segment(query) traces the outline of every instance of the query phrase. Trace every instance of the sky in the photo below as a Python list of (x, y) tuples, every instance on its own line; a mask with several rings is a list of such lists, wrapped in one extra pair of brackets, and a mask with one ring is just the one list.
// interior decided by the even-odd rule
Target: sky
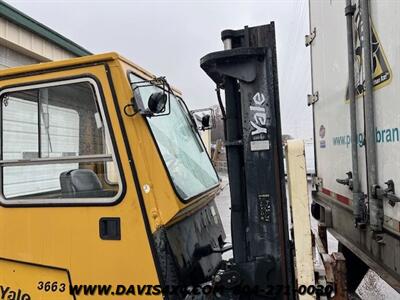
[(307, 139), (312, 137), (312, 121), (311, 108), (307, 107), (307, 94), (311, 93), (310, 56), (309, 49), (304, 46), (304, 36), (309, 33), (308, 0), (268, 0), (260, 1), (190, 0), (172, 1), (106, 0), (66, 1), (54, 0), (50, 1), (36, 0), (5, 0), (10, 4), (35, 19), (77, 43), (93, 53), (116, 51), (158, 76), (165, 76), (170, 83), (180, 89), (190, 109), (203, 108), (217, 104), (214, 84), (199, 66), (199, 59), (208, 53), (221, 50), (223, 45), (219, 35), (223, 29), (241, 29), (246, 25), (250, 26), (261, 25), (274, 21), (276, 30), (278, 66), (282, 127), (283, 133), (299, 138)]

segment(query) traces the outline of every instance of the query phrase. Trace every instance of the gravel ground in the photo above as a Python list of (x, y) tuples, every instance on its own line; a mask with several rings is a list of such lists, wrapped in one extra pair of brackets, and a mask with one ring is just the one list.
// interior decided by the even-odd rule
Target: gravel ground
[[(400, 300), (400, 295), (377, 275), (376, 273), (370, 270), (366, 275), (357, 290), (357, 292), (362, 299), (369, 300), (381, 300), (385, 299), (396, 300)], [(220, 174), (223, 189), (216, 199), (216, 202), (227, 237), (226, 241), (230, 243), (231, 242), (230, 221), (230, 203), (229, 182), (226, 174)], [(338, 243), (334, 237), (328, 233), (328, 244), (329, 252), (333, 252), (337, 251)], [(310, 216), (312, 229), (316, 232), (317, 226), (317, 221)], [(229, 252), (224, 254), (225, 259), (230, 258), (233, 253)]]

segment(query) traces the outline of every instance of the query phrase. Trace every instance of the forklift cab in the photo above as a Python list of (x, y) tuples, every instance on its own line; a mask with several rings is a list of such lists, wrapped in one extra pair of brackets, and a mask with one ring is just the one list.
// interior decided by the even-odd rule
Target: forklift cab
[[(225, 236), (214, 198), (219, 189), (219, 179), (179, 91), (170, 87), (165, 78), (158, 78), (115, 53), (109, 53), (0, 71), (1, 129), (0, 186), (0, 283), (10, 293), (15, 291), (34, 299), (79, 299), (89, 295), (83, 290), (71, 294), (68, 287), (91, 286), (111, 286), (105, 295), (122, 299), (145, 292), (148, 296), (162, 298), (161, 288), (170, 285), (192, 285), (208, 281), (222, 262), (221, 253), (202, 249), (222, 249)], [(95, 290), (91, 296), (97, 296), (100, 290)]]

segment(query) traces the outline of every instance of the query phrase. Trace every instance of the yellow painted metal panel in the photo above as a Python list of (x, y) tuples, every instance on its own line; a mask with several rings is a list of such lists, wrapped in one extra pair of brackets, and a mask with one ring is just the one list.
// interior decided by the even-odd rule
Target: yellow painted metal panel
[[(151, 135), (150, 131), (144, 118), (138, 114), (134, 117), (130, 117), (122, 114), (122, 119), (127, 132), (127, 136), (133, 157), (135, 157), (135, 163), (139, 177), (139, 180), (142, 191), (151, 228), (153, 232), (161, 226), (166, 224), (180, 209), (180, 202), (175, 194), (168, 176)], [(140, 73), (140, 75), (150, 78), (154, 76), (136, 69), (135, 67), (120, 61), (116, 61), (111, 66), (111, 72), (114, 79), (115, 77), (115, 87), (119, 100), (120, 111), (123, 111), (124, 106), (130, 103), (133, 95), (132, 90), (127, 79), (127, 72), (128, 70)], [(151, 188), (146, 193), (143, 188), (146, 185)]]
[[(177, 221), (174, 217), (180, 215), (178, 219), (192, 213), (212, 200), (217, 192), (219, 187), (217, 187), (213, 190), (188, 203), (184, 203), (180, 201), (173, 188), (154, 141), (151, 133), (144, 118), (138, 114), (131, 118), (123, 113), (122, 117), (127, 130), (129, 143), (132, 150), (133, 157), (140, 158), (135, 160), (139, 176), (140, 182), (142, 187), (146, 184), (150, 186), (150, 193), (143, 193), (147, 211), (153, 232), (159, 227)], [(128, 83), (127, 78), (128, 72), (133, 72), (147, 80), (155, 76), (125, 59), (119, 57), (112, 63), (111, 70), (115, 82), (119, 100), (119, 104), (122, 112), (125, 105), (130, 103), (133, 96), (132, 89)], [(177, 89), (173, 92), (180, 93)]]
[[(38, 75), (4, 80), (0, 82), (1, 87), (55, 79), (90, 74), (98, 79), (101, 84), (119, 155), (126, 184), (126, 193), (119, 205), (109, 206), (75, 207), (37, 207), (33, 208), (25, 207), (12, 208), (0, 207), (0, 257), (45, 265), (49, 265), (69, 270), (73, 284), (106, 284), (115, 285), (146, 284), (157, 285), (159, 282), (144, 222), (147, 217), (142, 214), (132, 172), (111, 90), (109, 86), (105, 67), (101, 65), (93, 66)], [(119, 217), (121, 221), (121, 240), (110, 241), (99, 239), (99, 219), (103, 217)], [(116, 295), (118, 299), (130, 298)], [(22, 67), (31, 70), (35, 67)], [(128, 130), (128, 136), (133, 133)], [(152, 298), (161, 296), (146, 296)], [(134, 158), (140, 161), (140, 157)]]
[(66, 270), (58, 269), (45, 266), (36, 265), (1, 259), (0, 257), (0, 299), (15, 299), (26, 300), (30, 299), (39, 300), (70, 300), (74, 298), (69, 292), (70, 283), (68, 274)]
[[(167, 226), (190, 215), (213, 199), (219, 187), (187, 203), (181, 202), (175, 192), (145, 119), (139, 114), (133, 117), (128, 116), (123, 113), (125, 105), (130, 104), (133, 94), (127, 78), (128, 69), (146, 78), (154, 78), (152, 74), (114, 53), (108, 53), (62, 61), (21, 67), (0, 71), (0, 88), (12, 85), (26, 84), (51, 80), (90, 75), (95, 77), (100, 83), (115, 139), (116, 146), (126, 184), (126, 192), (121, 202), (113, 206), (69, 207), (24, 207), (12, 208), (0, 207), (0, 257), (27, 262), (52, 266), (68, 270), (71, 275), (72, 284), (109, 284), (114, 286), (121, 285), (158, 285), (159, 281), (150, 245), (149, 236), (162, 226)], [(103, 217), (119, 217), (121, 221), (121, 240), (102, 240), (99, 236), (99, 220)], [(135, 184), (136, 175), (143, 198), (145, 212), (143, 214)], [(115, 103), (107, 75), (112, 77), (116, 95)], [(150, 232), (146, 231), (145, 220), (150, 224)], [(109, 68), (111, 74), (107, 74), (105, 63)], [(114, 295), (120, 299), (125, 299), (118, 295)]]

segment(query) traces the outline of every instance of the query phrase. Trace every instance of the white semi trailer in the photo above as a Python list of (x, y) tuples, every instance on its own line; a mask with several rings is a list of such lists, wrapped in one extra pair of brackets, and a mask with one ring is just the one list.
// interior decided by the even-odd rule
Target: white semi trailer
[(337, 0), (331, 1), (309, 0), (310, 22), (310, 34), (306, 38), (306, 45), (310, 47), (312, 75), (312, 93), (308, 98), (308, 102), (313, 108), (316, 174), (314, 179), (315, 189), (313, 193), (313, 214), (338, 239), (340, 247), (347, 259), (349, 275), (348, 280), (350, 289), (355, 289), (369, 267), (375, 271), (399, 292), (400, 290), (400, 175), (400, 20), (400, 1), (388, 0)]

